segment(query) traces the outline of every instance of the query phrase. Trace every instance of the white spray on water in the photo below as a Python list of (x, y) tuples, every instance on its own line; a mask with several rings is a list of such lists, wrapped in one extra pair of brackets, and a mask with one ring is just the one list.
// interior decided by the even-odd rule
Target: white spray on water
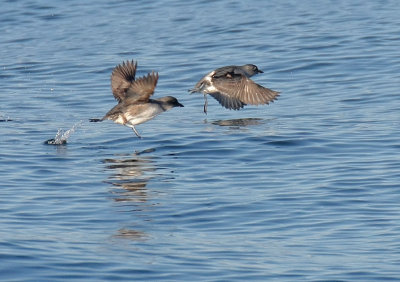
[(72, 126), (72, 128), (65, 131), (61, 129), (58, 129), (57, 133), (54, 139), (51, 139), (46, 142), (49, 144), (60, 145), (65, 144), (67, 143), (67, 139), (75, 132), (75, 130), (83, 124), (83, 120), (80, 121)]

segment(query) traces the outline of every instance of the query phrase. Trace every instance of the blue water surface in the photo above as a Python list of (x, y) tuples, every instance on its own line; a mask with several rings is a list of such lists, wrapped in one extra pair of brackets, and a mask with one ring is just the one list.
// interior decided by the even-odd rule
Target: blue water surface
[[(0, 279), (4, 281), (190, 281), (392, 281), (400, 280), (400, 5), (398, 1), (296, 1), (292, 0), (252, 1), (45, 1), (2, 1), (0, 17), (0, 213)], [(144, 139), (138, 139), (130, 129), (110, 122), (89, 123), (88, 118), (100, 118), (116, 103), (110, 91), (110, 73), (117, 64), (130, 59), (137, 59), (139, 77), (153, 70), (160, 74), (155, 97), (174, 95), (186, 107), (174, 109), (137, 127)], [(240, 111), (229, 111), (209, 97), (208, 116), (203, 113), (202, 94), (189, 95), (187, 91), (206, 73), (222, 65), (255, 63), (264, 73), (253, 77), (257, 83), (281, 92), (279, 100), (267, 106), (248, 106)], [(66, 145), (52, 146), (43, 144), (59, 131), (70, 134)]]

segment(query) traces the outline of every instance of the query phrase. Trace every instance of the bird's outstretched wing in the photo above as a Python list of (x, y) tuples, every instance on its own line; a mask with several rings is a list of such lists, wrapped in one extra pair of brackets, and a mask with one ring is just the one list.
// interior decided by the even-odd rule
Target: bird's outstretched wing
[(218, 93), (208, 93), (215, 98), (225, 107), (229, 109), (239, 109), (244, 105), (239, 105), (237, 101), (239, 101), (243, 104), (250, 104), (255, 105), (268, 104), (272, 101), (276, 99), (279, 94), (280, 93), (264, 87), (256, 83), (242, 74), (227, 73), (224, 77), (213, 77), (213, 84)]
[(153, 94), (159, 77), (158, 73), (154, 72), (152, 72), (147, 75), (135, 80), (129, 87), (126, 92), (126, 98), (130, 100), (129, 101), (130, 103), (137, 102), (147, 102), (152, 94)]
[(230, 97), (229, 96), (219, 92), (215, 92), (217, 93), (210, 93), (210, 95), (214, 98), (223, 106), (228, 109), (238, 110), (244, 107), (246, 104), (242, 102), (238, 99)]
[(111, 77), (111, 84), (112, 92), (115, 98), (119, 102), (126, 98), (127, 91), (131, 85), (135, 80), (135, 76), (136, 72), (137, 64), (134, 60), (130, 61), (127, 61), (120, 64), (113, 69)]

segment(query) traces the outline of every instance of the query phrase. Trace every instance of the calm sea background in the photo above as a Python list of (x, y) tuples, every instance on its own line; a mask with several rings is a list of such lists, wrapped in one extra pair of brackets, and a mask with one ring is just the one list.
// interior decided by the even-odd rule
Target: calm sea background
[[(0, 280), (5, 281), (141, 281), (350, 281), (400, 281), (400, 1), (301, 1), (293, 0), (253, 1), (40, 1), (1, 1), (0, 32)], [(154, 70), (160, 74), (155, 97), (170, 95), (177, 97), (186, 107), (176, 108), (136, 128), (144, 138), (138, 140), (131, 129), (109, 122), (89, 123), (87, 119), (101, 117), (116, 103), (110, 91), (111, 69), (123, 60), (138, 59), (138, 76)], [(267, 106), (248, 106), (240, 111), (228, 111), (210, 97), (208, 116), (203, 113), (202, 94), (189, 95), (187, 91), (206, 73), (222, 65), (255, 63), (264, 73), (253, 77), (256, 82), (282, 93), (277, 101)], [(68, 144), (61, 146), (44, 145), (44, 141), (55, 137), (59, 129), (69, 135)]]

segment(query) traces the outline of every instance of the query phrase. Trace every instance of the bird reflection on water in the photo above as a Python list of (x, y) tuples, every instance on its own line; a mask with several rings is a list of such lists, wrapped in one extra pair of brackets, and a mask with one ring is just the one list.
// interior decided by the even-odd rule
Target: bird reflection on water
[[(122, 208), (122, 212), (141, 212), (146, 210), (153, 205), (149, 203), (149, 193), (146, 187), (148, 183), (154, 176), (156, 169), (153, 158), (151, 157), (138, 155), (154, 151), (154, 149), (150, 149), (145, 151), (134, 154), (123, 156), (117, 156), (120, 158), (110, 158), (103, 161), (106, 165), (106, 170), (111, 170), (112, 172), (104, 182), (108, 183), (112, 185), (110, 191), (113, 200), (119, 208)], [(117, 231), (113, 237), (134, 240), (146, 240), (148, 236), (145, 232), (131, 228), (131, 227), (136, 225), (133, 221)]]
[(142, 241), (147, 239), (148, 237), (148, 235), (144, 232), (143, 232), (136, 230), (124, 228), (123, 229), (119, 229), (117, 233), (112, 237), (117, 238), (127, 239), (135, 241)]
[(216, 125), (222, 126), (237, 127), (243, 127), (255, 125), (259, 125), (263, 123), (264, 121), (263, 119), (259, 118), (241, 118), (243, 119), (238, 119), (220, 120), (212, 121), (211, 124)]
[(146, 187), (147, 183), (153, 176), (147, 172), (152, 172), (156, 170), (151, 157), (139, 157), (137, 153), (134, 155), (130, 155), (126, 158), (114, 159), (105, 159), (103, 162), (107, 164), (106, 168), (115, 171), (105, 182), (112, 184), (114, 187), (112, 193), (118, 196), (113, 199), (117, 202), (147, 202), (147, 192)]

